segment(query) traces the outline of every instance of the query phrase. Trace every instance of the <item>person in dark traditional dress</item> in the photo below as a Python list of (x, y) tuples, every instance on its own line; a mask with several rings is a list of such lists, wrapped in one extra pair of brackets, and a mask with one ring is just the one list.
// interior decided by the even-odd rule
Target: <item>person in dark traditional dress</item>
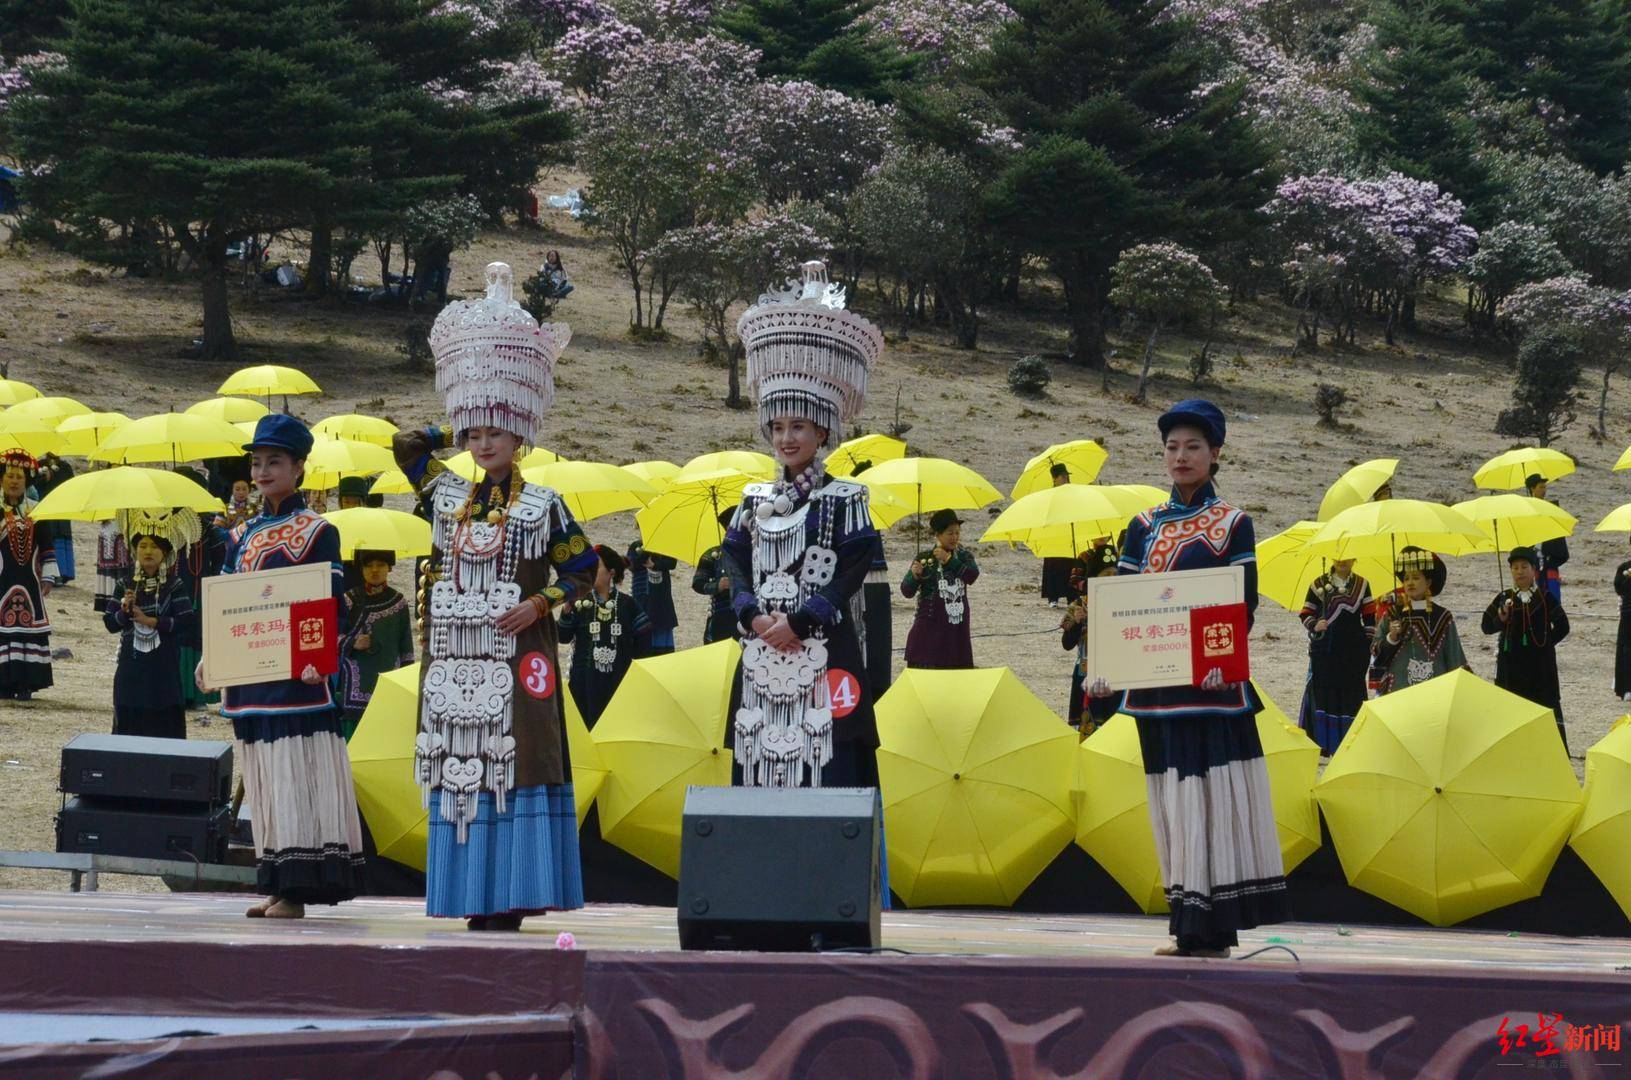
[(967, 588), (977, 580), (980, 572), (972, 551), (960, 546), (961, 524), (954, 511), (947, 509), (932, 514), (929, 525), (936, 538), (935, 547), (920, 554), (912, 563), (900, 587), (905, 598), (917, 598), (916, 614), (906, 642), (905, 661), (908, 668), (959, 669), (974, 667)]
[[(1078, 565), (1078, 560), (1073, 557), (1045, 557), (1042, 561), (1041, 595), (1051, 607), (1057, 607), (1061, 601), (1068, 601), (1075, 596), (1070, 583), (1072, 572)], [(1054, 463), (1050, 469), (1051, 485), (1056, 487), (1071, 483), (1068, 466), (1063, 463)]]
[[(202, 612), (203, 580), (222, 573), (229, 541), (228, 531), (219, 524), (218, 516), (200, 520), (197, 538), (183, 540), (176, 559), (175, 572), (188, 591), (194, 612)], [(205, 694), (197, 685), (193, 675), (202, 652), (202, 617), (189, 621), (178, 635), (183, 707), (187, 709), (204, 709), (219, 703), (219, 694)], [(175, 471), (203, 485), (206, 479), (191, 467), (181, 465)]]
[(649, 655), (650, 625), (646, 615), (632, 597), (617, 590), (623, 578), (627, 563), (616, 551), (602, 544), (594, 548), (599, 560), (592, 592), (566, 607), (559, 620), (561, 637), (574, 641), (568, 685), (587, 728), (593, 729), (634, 660)]
[[(1156, 954), (1224, 958), (1237, 943), (1237, 931), (1288, 918), (1285, 880), (1266, 767), (1255, 717), (1264, 705), (1250, 682), (1228, 684), (1214, 667), (1199, 685), (1127, 690), (1123, 709), (1137, 720), (1157, 855), (1171, 911), (1169, 928), (1175, 942), (1158, 948)], [(1258, 602), (1254, 527), (1246, 513), (1218, 497), (1213, 482), (1227, 429), (1223, 413), (1210, 401), (1191, 399), (1176, 404), (1159, 418), (1166, 469), (1173, 485), (1170, 500), (1135, 517), (1129, 526), (1117, 569), (1122, 574), (1243, 566), (1248, 626)], [(1111, 693), (1102, 673), (1093, 673), (1092, 693), (1099, 698)]]
[(1380, 696), (1414, 685), (1459, 668), (1469, 669), (1453, 614), (1433, 599), (1443, 590), (1448, 576), (1444, 563), (1438, 556), (1413, 545), (1400, 550), (1395, 559), (1395, 572), (1402, 585), (1378, 603), (1378, 620), (1368, 680)]
[[(292, 678), (225, 688), (221, 714), (233, 724), (247, 800), (252, 809), (258, 860), (257, 888), (266, 898), (245, 911), (248, 917), (301, 918), (307, 903), (337, 904), (361, 892), (364, 847), (349, 762), (328, 680), (309, 664)], [(332, 595), (341, 601), (340, 619), (344, 619), (338, 530), (307, 508), (297, 486), (314, 439), (304, 424), (285, 414), (269, 414), (258, 421), (254, 437), (245, 448), (252, 454), (252, 475), (261, 496), (259, 513), (243, 525), (228, 551), (223, 573), (247, 573), (298, 566), (322, 566), (329, 574)], [(213, 689), (203, 681), (203, 659), (195, 678), (206, 693)]]
[(646, 551), (639, 540), (629, 546), (627, 557), (631, 595), (644, 613), (650, 628), (648, 655), (665, 655), (675, 651), (675, 631), (678, 621), (672, 593), (673, 584), (672, 575), (678, 564), (674, 558)]
[(1329, 572), (1318, 577), (1309, 589), (1298, 616), (1309, 636), (1310, 664), (1298, 723), (1320, 747), (1323, 755), (1334, 754), (1367, 697), (1367, 674), (1376, 627), (1376, 608), (1367, 580), (1353, 573), (1354, 559), (1337, 560)]
[[(732, 583), (725, 569), (722, 545), (717, 545), (704, 552), (697, 562), (692, 579), (692, 591), (709, 598), (709, 613), (704, 626), (703, 645), (732, 638), (741, 638), (741, 633), (732, 604)], [(736, 508), (732, 507), (720, 512), (719, 520), (723, 529), (728, 529), (736, 513)]]
[[(1537, 579), (1540, 585), (1554, 601), (1561, 603), (1561, 567), (1570, 559), (1567, 538), (1559, 537), (1541, 543), (1535, 550)], [(1526, 491), (1530, 497), (1545, 500), (1549, 482), (1541, 475), (1536, 473), (1528, 476), (1525, 481)]]
[(29, 700), (35, 692), (53, 686), (50, 643), (51, 627), (45, 604), (57, 574), (50, 523), (36, 521), (31, 515), (35, 503), (27, 494), (36, 466), (33, 456), (15, 449), (0, 454), (0, 699)]
[(1631, 701), (1631, 559), (1618, 565), (1614, 579), (1614, 588), (1620, 599), (1620, 616), (1617, 636), (1615, 670), (1613, 687), (1615, 695), (1623, 701)]
[[(186, 738), (185, 715), (182, 702), (179, 640), (197, 617), (184, 583), (172, 573), (176, 557), (173, 538), (157, 530), (134, 533), (127, 541), (136, 554), (133, 574), (122, 582), (121, 601), (103, 614), (107, 631), (121, 635), (113, 687), (114, 720), (113, 734), (169, 738)], [(192, 520), (192, 529), (197, 529), (197, 515), (183, 510)]]
[(1062, 648), (1075, 653), (1067, 715), (1070, 723), (1084, 738), (1110, 719), (1121, 708), (1122, 694), (1101, 697), (1088, 696), (1085, 685), (1086, 667), (1087, 578), (1115, 575), (1117, 568), (1118, 556), (1114, 547), (1107, 542), (1082, 553), (1073, 579), (1077, 596), (1068, 606), (1060, 624)]
[(867, 370), (882, 351), (883, 335), (869, 322), (844, 309), (842, 287), (830, 284), (821, 262), (804, 263), (802, 284), (766, 295), (740, 318), (738, 329), (747, 353), (747, 381), (758, 407), (759, 426), (781, 466), (777, 481), (750, 484), (723, 542), (723, 568), (744, 640), (740, 705), (733, 719), (734, 752), (742, 785), (783, 787), (876, 786), (878, 733), (852, 604), (878, 557), (879, 537), (870, 517), (867, 487), (826, 472), (823, 459), (864, 405)]
[(250, 480), (248, 458), (220, 459), (218, 470), (221, 481), (227, 486), (223, 498), (226, 510), (218, 517), (217, 524), (230, 535), (241, 530), (243, 525), (259, 513), (260, 497)]
[(346, 620), (340, 646), (336, 695), (341, 712), (341, 735), (349, 743), (371, 699), (380, 675), (413, 664), (414, 654), (412, 616), (405, 597), (387, 582), (395, 563), (394, 551), (358, 549), (352, 559), (360, 584), (347, 591), (345, 598)]
[(893, 614), (892, 589), (881, 535), (878, 552), (863, 584), (861, 595), (861, 613), (858, 623), (861, 633), (867, 680), (874, 700), (878, 700), (892, 685), (893, 651)]
[[(71, 523), (66, 520), (50, 522), (53, 551), (56, 557), (57, 570), (54, 585), (59, 586), (72, 582), (76, 576)], [(53, 453), (46, 453), (41, 457), (33, 485), (39, 499), (43, 499), (64, 482), (76, 475), (73, 467)]]
[(1483, 613), (1482, 629), (1485, 634), (1498, 634), (1496, 686), (1552, 709), (1560, 736), (1567, 750), (1556, 650), (1556, 646), (1569, 635), (1570, 623), (1562, 606), (1540, 586), (1537, 573), (1539, 559), (1533, 547), (1519, 546), (1510, 551), (1508, 558), (1513, 587), (1497, 594)]
[(92, 608), (99, 613), (118, 608), (122, 602), (121, 583), (128, 576), (133, 564), (123, 533), (117, 521), (111, 519), (102, 523), (97, 538), (97, 581)]

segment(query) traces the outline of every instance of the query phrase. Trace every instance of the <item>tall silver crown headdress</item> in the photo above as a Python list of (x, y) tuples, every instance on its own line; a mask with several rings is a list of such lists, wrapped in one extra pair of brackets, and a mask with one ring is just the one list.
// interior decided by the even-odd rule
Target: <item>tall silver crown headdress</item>
[(178, 508), (174, 509), (153, 509), (119, 510), (117, 516), (118, 528), (133, 552), (138, 536), (156, 536), (168, 541), (172, 551), (166, 557), (163, 568), (167, 571), (172, 568), (183, 550), (190, 545), (199, 542), (202, 536), (202, 524), (199, 515), (191, 509)]
[(829, 281), (824, 263), (810, 260), (802, 265), (802, 281), (789, 280), (786, 288), (765, 293), (740, 318), (737, 330), (746, 350), (748, 388), (757, 400), (761, 429), (768, 440), (772, 420), (791, 416), (810, 420), (826, 430), (829, 449), (842, 440), (843, 425), (858, 418), (865, 404), (868, 370), (883, 351), (883, 333), (866, 319), (846, 310), (844, 288)]
[(464, 448), (471, 427), (496, 427), (514, 434), (530, 445), (536, 445), (543, 419), (554, 400), (553, 367), (572, 336), (567, 323), (540, 324), (513, 299), (513, 277), (509, 264), (494, 261), (486, 267), (486, 294), (482, 299), (449, 304), (438, 316), (428, 337), (436, 362), (436, 389), (444, 395), (457, 447)]

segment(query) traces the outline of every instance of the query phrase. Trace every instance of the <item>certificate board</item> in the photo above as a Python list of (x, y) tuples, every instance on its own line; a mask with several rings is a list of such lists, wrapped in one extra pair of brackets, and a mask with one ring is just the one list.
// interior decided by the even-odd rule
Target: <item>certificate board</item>
[(1192, 685), (1192, 658), (1190, 636), (1191, 609), (1244, 601), (1244, 567), (1234, 566), (1158, 573), (1089, 578), (1087, 599), (1086, 674), (1089, 681), (1102, 676), (1114, 691)]
[(246, 573), (224, 574), (203, 579), (201, 600), (204, 682), (214, 689), (293, 678), (292, 665), (294, 652), (290, 608), (295, 605), (332, 597), (332, 566), (326, 563)]

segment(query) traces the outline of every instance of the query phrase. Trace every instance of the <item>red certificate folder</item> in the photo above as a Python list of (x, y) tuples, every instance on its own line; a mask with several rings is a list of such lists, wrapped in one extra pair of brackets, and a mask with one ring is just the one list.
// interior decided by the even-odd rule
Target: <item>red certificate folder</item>
[(298, 679), (308, 664), (313, 665), (320, 675), (333, 675), (338, 669), (337, 603), (333, 597), (290, 604), (290, 617), (291, 676)]
[(1247, 610), (1244, 602), (1193, 608), (1190, 613), (1190, 634), (1193, 684), (1199, 686), (1212, 668), (1219, 668), (1224, 681), (1230, 683), (1247, 682), (1250, 677), (1248, 646)]

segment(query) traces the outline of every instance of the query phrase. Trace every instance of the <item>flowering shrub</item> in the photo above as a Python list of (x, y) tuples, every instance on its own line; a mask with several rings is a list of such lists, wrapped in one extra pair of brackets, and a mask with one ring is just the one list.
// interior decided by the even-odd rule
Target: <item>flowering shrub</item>
[(1108, 297), (1111, 303), (1151, 323), (1135, 400), (1145, 400), (1149, 372), (1158, 335), (1173, 322), (1210, 315), (1222, 305), (1225, 294), (1210, 268), (1194, 253), (1178, 245), (1166, 242), (1137, 245), (1123, 252), (1111, 272), (1112, 288)]
[(646, 41), (645, 34), (637, 27), (612, 17), (601, 21), (572, 28), (556, 43), (551, 52), (552, 59), (564, 82), (571, 87), (592, 92), (598, 90), (602, 82), (614, 68), (623, 63)]
[(919, 54), (930, 70), (943, 71), (968, 61), (986, 49), (999, 28), (1014, 17), (1013, 11), (999, 0), (886, 0), (863, 15), (863, 22), (873, 38), (893, 45), (905, 52)]
[(1623, 364), (1627, 348), (1631, 346), (1631, 294), (1591, 284), (1582, 276), (1574, 273), (1520, 286), (1498, 308), (1499, 317), (1526, 338), (1539, 330), (1561, 329), (1580, 342), (1587, 359), (1594, 359), (1603, 366), (1596, 432), (1606, 437), (1606, 403), (1611, 375)]
[(741, 102), (741, 109), (727, 119), (726, 133), (736, 151), (752, 161), (767, 198), (773, 204), (799, 197), (836, 208), (853, 192), (868, 170), (881, 161), (889, 145), (889, 110), (806, 81), (767, 81), (754, 86)]
[(1468, 261), (1465, 272), (1470, 286), (1469, 309), (1477, 321), (1487, 326), (1493, 326), (1497, 309), (1503, 300), (1520, 286), (1565, 274), (1570, 268), (1561, 251), (1542, 226), (1506, 221), (1485, 231), (1479, 238), (1478, 250)]

